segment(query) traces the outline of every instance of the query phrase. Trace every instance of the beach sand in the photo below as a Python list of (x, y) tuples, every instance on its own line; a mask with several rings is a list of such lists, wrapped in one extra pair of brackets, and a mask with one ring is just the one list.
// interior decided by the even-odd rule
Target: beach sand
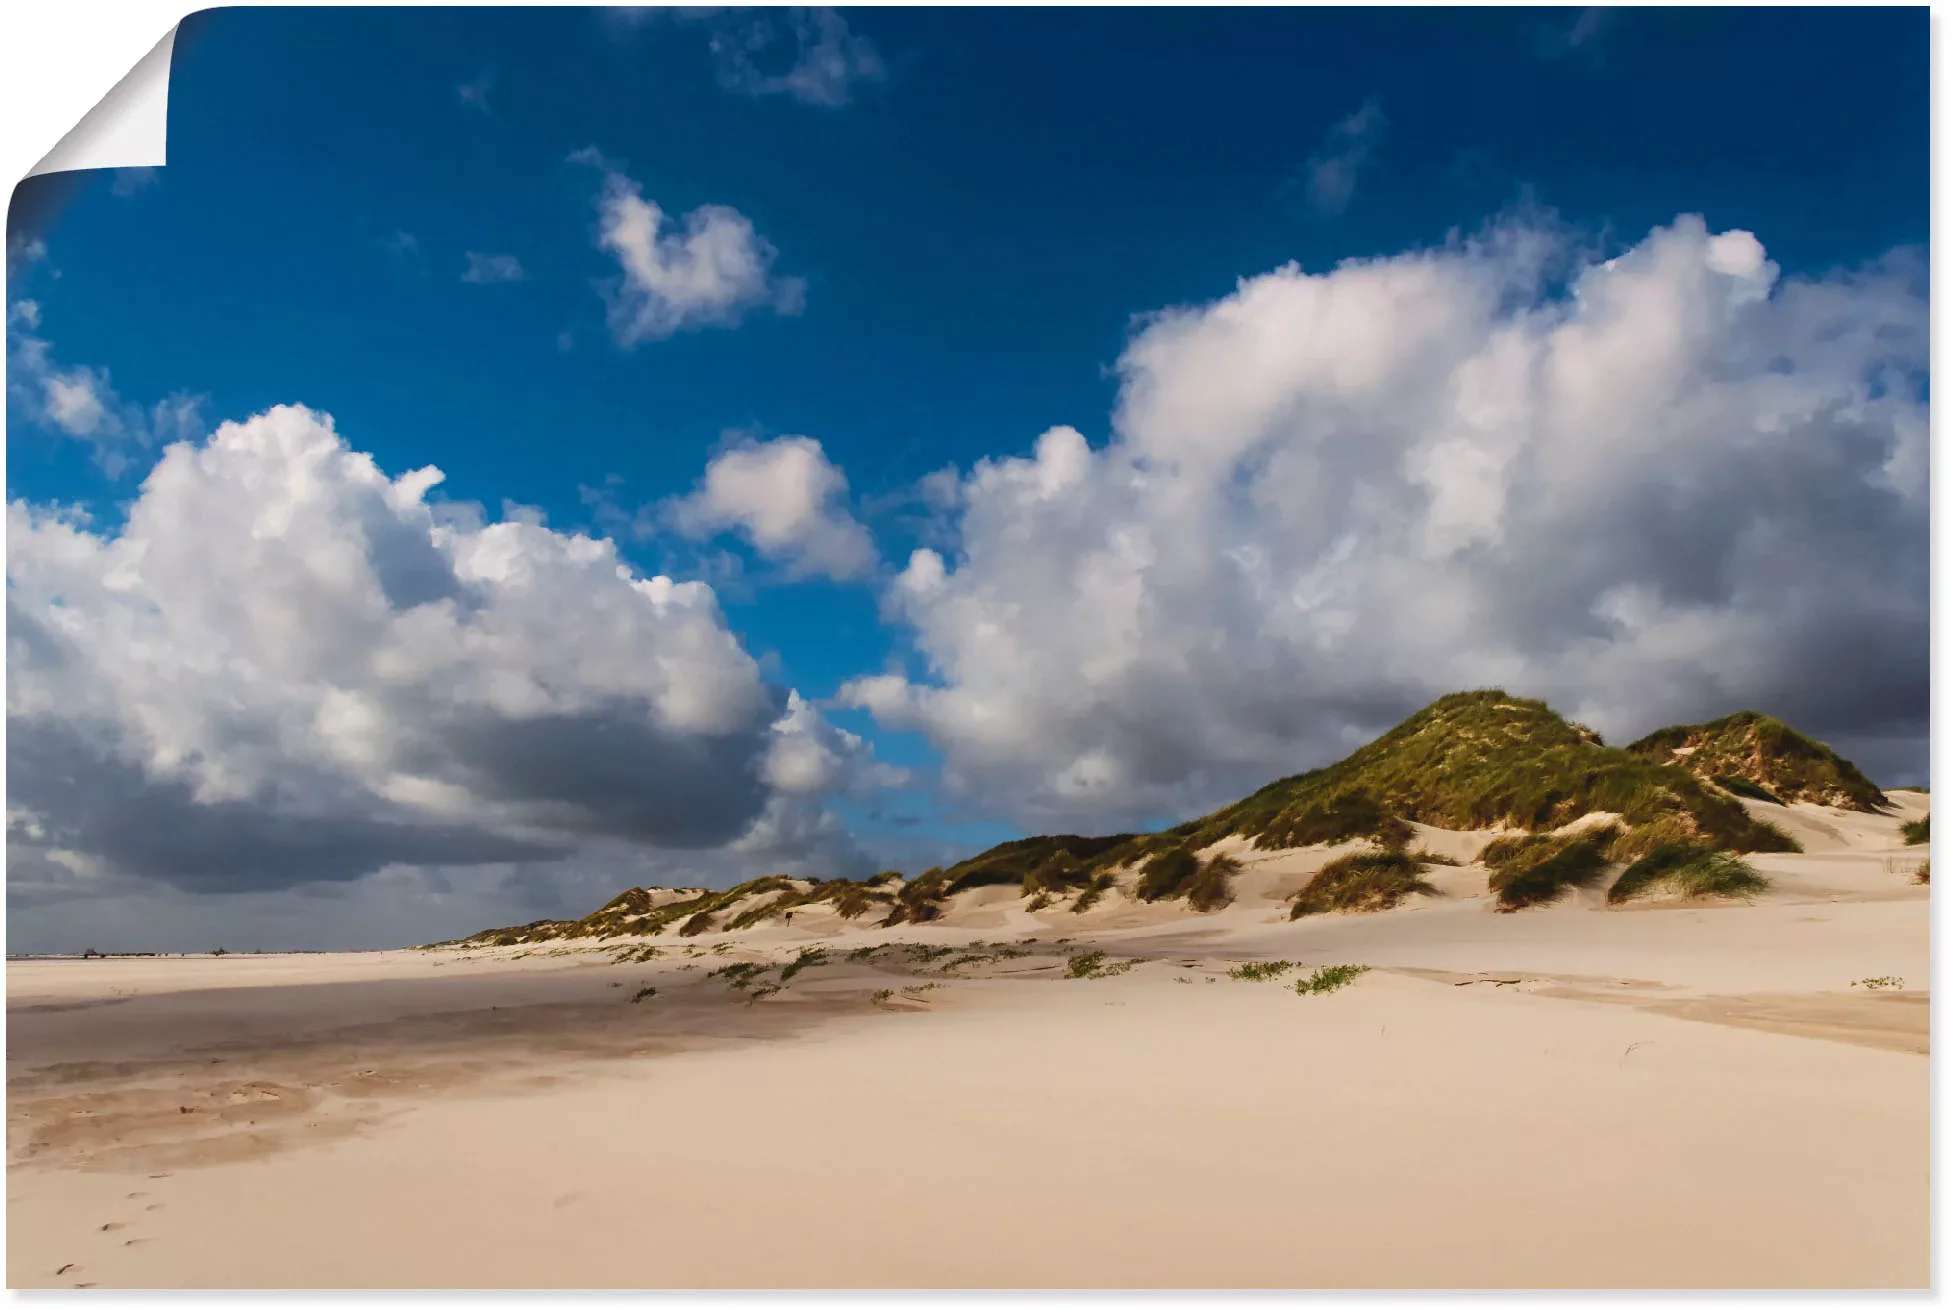
[[(1089, 913), (1028, 915), (1006, 887), (972, 894), (939, 925), (845, 930), (810, 914), (740, 933), (549, 946), (337, 955), (12, 962), (8, 965), (8, 1284), (13, 1287), (1923, 1287), (1929, 1285), (1929, 890), (1908, 876), (1927, 851), (1898, 844), (1897, 821), (1925, 812), (1925, 796), (1898, 792), (1899, 818), (1770, 806), (1809, 852), (1754, 858), (1775, 886), (1751, 905), (1673, 901), (1609, 910), (1596, 892), (1516, 915), (1491, 913), (1481, 867), (1431, 869), (1443, 893), (1382, 914), (1287, 921), (1281, 902), (1331, 851), (1248, 852), (1235, 904), (1210, 916), (1115, 898)], [(708, 972), (743, 960), (777, 967), (808, 946), (829, 951), (773, 993)], [(1297, 994), (1296, 976), (1341, 962), (1372, 970), (1329, 994)], [(1135, 965), (1111, 977), (1067, 978), (1067, 960), (1089, 949)], [(1251, 959), (1299, 963), (1272, 981), (1228, 976)], [(1467, 857), (1482, 835), (1424, 833)]]

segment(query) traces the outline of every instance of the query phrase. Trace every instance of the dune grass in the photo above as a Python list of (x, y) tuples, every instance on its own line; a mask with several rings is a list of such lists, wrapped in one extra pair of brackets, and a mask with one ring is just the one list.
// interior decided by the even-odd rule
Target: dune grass
[(1416, 859), (1399, 851), (1385, 851), (1345, 855), (1324, 866), (1292, 899), (1291, 920), (1313, 914), (1338, 911), (1373, 912), (1394, 908), (1408, 894), (1435, 894), (1434, 888), (1424, 879)]
[(1926, 817), (1904, 823), (1901, 830), (1906, 845), (1930, 844), (1930, 819), (1928, 814)]
[(1226, 855), (1215, 855), (1203, 864), (1191, 850), (1183, 846), (1175, 846), (1153, 855), (1141, 868), (1135, 892), (1138, 899), (1149, 902), (1165, 899), (1183, 899), (1197, 912), (1209, 912), (1232, 901), (1231, 878), (1240, 868), (1239, 862)]
[(1209, 858), (1185, 889), (1188, 906), (1200, 913), (1212, 912), (1233, 901), (1232, 878), (1241, 868), (1239, 862), (1230, 856), (1222, 854)]
[(1093, 907), (1100, 898), (1115, 886), (1115, 875), (1109, 872), (1095, 874), (1086, 885), (1072, 905), (1072, 913), (1083, 913)]
[(801, 949), (793, 960), (784, 965), (781, 970), (779, 980), (783, 984), (789, 981), (799, 972), (809, 967), (825, 966), (828, 962), (824, 948), (807, 947)]
[(1743, 777), (1723, 774), (1713, 776), (1709, 779), (1715, 784), (1737, 795), (1778, 805), (1785, 805), (1786, 802), (1760, 784)]
[[(1777, 802), (1807, 801), (1870, 812), (1887, 806), (1889, 798), (1853, 765), (1822, 743), (1767, 715), (1745, 710), (1706, 723), (1663, 728), (1627, 746), (1629, 753), (1660, 763), (1673, 765), (1723, 786), (1740, 779), (1765, 792), (1759, 797)], [(1675, 756), (1676, 748), (1690, 751), (1684, 756)]]
[(1136, 898), (1147, 902), (1182, 896), (1186, 887), (1199, 872), (1199, 861), (1192, 851), (1182, 846), (1176, 846), (1156, 854), (1142, 866), (1135, 890)]
[[(1592, 730), (1563, 719), (1542, 702), (1484, 689), (1444, 696), (1337, 763), (1273, 782), (1232, 805), (1157, 833), (1035, 836), (1000, 844), (956, 864), (904, 879), (898, 873), (810, 882), (769, 874), (721, 892), (685, 892), (666, 901), (651, 889), (631, 887), (582, 920), (548, 920), (489, 930), (444, 945), (515, 945), (583, 937), (680, 935), (755, 927), (804, 905), (830, 904), (842, 920), (881, 912), (880, 926), (937, 921), (960, 891), (991, 885), (1013, 885), (1037, 911), (1069, 896), (1073, 912), (1086, 912), (1112, 888), (1119, 869), (1139, 868), (1139, 899), (1178, 899), (1203, 912), (1228, 903), (1236, 863), (1192, 854), (1236, 835), (1262, 850), (1366, 840), (1386, 852), (1404, 852), (1416, 821), (1460, 831), (1505, 827), (1541, 833), (1595, 812), (1618, 814), (1625, 830), (1605, 852), (1615, 862), (1634, 860), (1672, 842), (1698, 842), (1729, 852), (1796, 851), (1799, 844), (1780, 828), (1751, 816), (1736, 795), (1775, 801), (1817, 799), (1862, 808), (1882, 805), (1884, 795), (1827, 747), (1759, 714), (1739, 714), (1696, 726), (1663, 729), (1623, 750), (1608, 747)], [(1540, 902), (1557, 893), (1528, 867), (1505, 872), (1501, 908)], [(1567, 855), (1544, 871), (1580, 877), (1585, 855)], [(1412, 861), (1446, 862), (1428, 851)]]
[(1564, 837), (1547, 837), (1487, 845), (1484, 862), (1493, 869), (1489, 881), (1499, 913), (1556, 902), (1570, 889), (1595, 886), (1609, 868), (1606, 849), (1619, 832), (1610, 828)]
[(1608, 891), (1608, 903), (1620, 905), (1663, 886), (1692, 898), (1719, 896), (1747, 899), (1767, 889), (1769, 882), (1741, 858), (1698, 842), (1676, 842), (1656, 847), (1629, 865)]

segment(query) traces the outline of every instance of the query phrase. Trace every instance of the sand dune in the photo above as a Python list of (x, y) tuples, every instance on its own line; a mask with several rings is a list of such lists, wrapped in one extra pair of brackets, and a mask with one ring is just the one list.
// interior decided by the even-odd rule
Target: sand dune
[[(1808, 853), (1755, 857), (1774, 885), (1753, 904), (1676, 901), (1609, 909), (1597, 891), (1515, 915), (1490, 912), (1483, 867), (1430, 868), (1439, 892), (1385, 913), (1288, 920), (1282, 900), (1336, 851), (1243, 851), (1234, 904), (1209, 916), (1112, 896), (1087, 913), (1028, 913), (1008, 887), (960, 895), (938, 924), (845, 929), (813, 912), (728, 935), (347, 955), (18, 962), (9, 964), (9, 1284), (18, 1287), (876, 1287), (1915, 1287), (1929, 1284), (1929, 890), (1908, 875), (1926, 851), (1900, 845), (1898, 822), (1925, 812), (1925, 796), (1896, 791), (1897, 816), (1760, 804)], [(1341, 962), (1372, 970), (1328, 994), (1296, 994), (1296, 977)], [(1468, 859), (1488, 835), (1419, 829), (1417, 847)], [(1228, 975), (1253, 959), (1300, 965), (1263, 982)], [(1111, 975), (1069, 977), (1095, 949)], [(808, 947), (826, 950), (783, 981), (782, 968)], [(756, 965), (742, 990), (713, 969)]]

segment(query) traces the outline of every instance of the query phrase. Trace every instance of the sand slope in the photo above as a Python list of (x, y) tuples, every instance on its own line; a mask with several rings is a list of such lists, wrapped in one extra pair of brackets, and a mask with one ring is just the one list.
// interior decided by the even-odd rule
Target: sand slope
[[(1090, 914), (1031, 917), (1008, 896), (958, 906), (944, 925), (849, 932), (777, 992), (759, 993), (807, 941), (799, 921), (726, 937), (344, 956), (10, 963), (8, 1283), (17, 1287), (794, 1287), (1917, 1287), (1929, 1284), (1929, 887), (1913, 885), (1895, 827), (1926, 800), (1900, 791), (1898, 818), (1769, 806), (1809, 853), (1757, 859), (1777, 884), (1755, 904), (1606, 909), (1595, 895), (1516, 915), (1490, 912), (1478, 868), (1443, 869), (1445, 894), (1386, 914), (1287, 921), (1278, 897), (1328, 854), (1286, 851), (1252, 860), (1234, 906), (1208, 917), (1117, 899)], [(1324, 996), (1227, 976), (1247, 959), (1368, 964), (1373, 971)], [(1089, 948), (1135, 964), (1115, 977), (1067, 979), (1067, 960)], [(741, 960), (773, 969), (742, 992), (708, 971)]]

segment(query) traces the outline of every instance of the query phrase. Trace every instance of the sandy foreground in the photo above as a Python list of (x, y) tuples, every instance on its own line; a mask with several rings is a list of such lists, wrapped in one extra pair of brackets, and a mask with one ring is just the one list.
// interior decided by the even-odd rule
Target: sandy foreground
[[(1432, 870), (1443, 894), (1384, 914), (1287, 921), (1281, 902), (1330, 852), (1250, 853), (1234, 905), (1209, 917), (1117, 899), (1091, 913), (1027, 915), (1014, 895), (977, 892), (938, 926), (847, 930), (813, 915), (744, 933), (553, 946), (339, 955), (11, 962), (8, 966), (8, 1284), (13, 1287), (1923, 1287), (1929, 1285), (1929, 891), (1909, 876), (1926, 851), (1899, 845), (1898, 820), (1802, 806), (1768, 813), (1803, 839), (1807, 854), (1754, 859), (1776, 885), (1751, 906), (1673, 902), (1611, 910), (1592, 892), (1518, 915), (1490, 912), (1481, 867)], [(707, 974), (729, 962), (783, 963), (810, 945), (828, 953), (770, 994)], [(1372, 969), (1331, 994), (1298, 995), (1295, 977), (1340, 962)], [(1069, 979), (1066, 961), (1088, 949), (1134, 965), (1115, 976)], [(1301, 964), (1268, 982), (1228, 976), (1253, 959)], [(1482, 836), (1425, 832), (1425, 846), (1470, 855)], [(1904, 818), (1925, 812), (1925, 796), (1894, 792)]]

